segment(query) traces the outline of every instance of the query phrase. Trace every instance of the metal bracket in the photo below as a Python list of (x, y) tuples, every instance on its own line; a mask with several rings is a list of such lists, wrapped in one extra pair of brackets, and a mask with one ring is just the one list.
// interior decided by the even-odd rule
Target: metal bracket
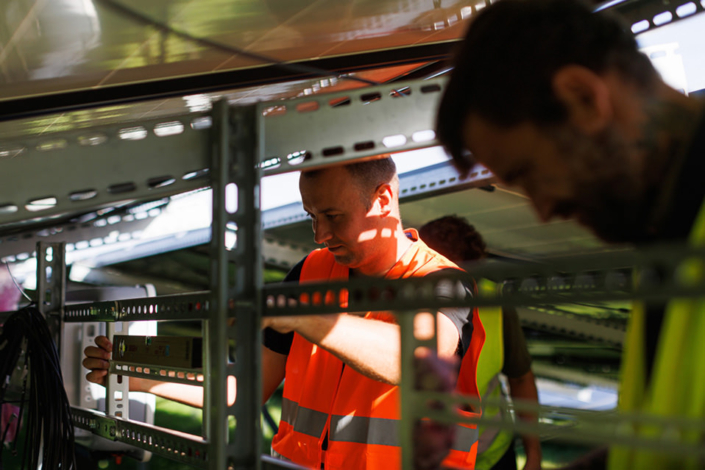
[[(123, 375), (108, 374), (106, 378), (106, 415), (121, 418), (129, 418), (129, 379), (124, 379)], [(120, 332), (125, 331), (125, 333), (130, 325), (126, 322), (111, 322), (107, 324), (107, 336), (113, 343), (115, 334), (119, 330), (115, 327), (120, 326)]]
[(61, 323), (65, 301), (65, 282), (66, 276), (65, 253), (65, 243), (49, 243), (39, 242), (37, 246), (37, 298), (38, 308), (45, 318), (50, 332), (54, 340), (57, 350), (60, 351), (61, 345), (62, 327)]

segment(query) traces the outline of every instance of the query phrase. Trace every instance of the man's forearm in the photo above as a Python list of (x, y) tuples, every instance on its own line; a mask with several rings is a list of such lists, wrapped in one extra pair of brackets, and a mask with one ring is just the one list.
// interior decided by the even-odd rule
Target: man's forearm
[[(398, 325), (377, 320), (367, 319), (352, 315), (324, 315), (312, 317), (301, 317), (301, 321), (291, 320), (293, 329), (307, 340), (331, 353), (358, 372), (372, 379), (395, 385), (400, 381), (400, 329)], [(447, 317), (439, 314), (437, 331), (440, 357), (449, 357), (454, 354), (458, 343), (457, 329)], [(418, 338), (432, 337), (434, 317), (427, 313), (427, 322), (422, 321), (420, 315), (415, 323), (415, 333)]]
[(308, 341), (321, 347), (337, 357), (358, 372), (372, 379), (395, 385), (399, 383), (400, 377), (400, 330), (398, 325), (375, 320), (365, 319), (350, 315), (325, 315), (316, 317), (316, 321), (302, 322), (296, 331)]
[[(508, 379), (510, 390), (510, 394), (513, 399), (533, 402), (538, 404), (538, 394), (535, 382), (535, 378), (531, 370), (521, 377)], [(540, 437), (533, 435), (522, 435), (522, 440), (527, 458), (527, 462), (525, 468), (530, 469), (540, 468), (542, 455), (540, 441)], [(536, 413), (516, 412), (518, 418), (527, 422), (534, 423), (538, 423), (538, 417)]]
[[(203, 408), (203, 387), (195, 385), (180, 384), (156, 381), (155, 380), (131, 377), (130, 390), (151, 393), (157, 396), (183, 404), (194, 407)], [(235, 401), (236, 391), (236, 382), (234, 377), (229, 377), (227, 390), (228, 400), (228, 405), (232, 405)]]

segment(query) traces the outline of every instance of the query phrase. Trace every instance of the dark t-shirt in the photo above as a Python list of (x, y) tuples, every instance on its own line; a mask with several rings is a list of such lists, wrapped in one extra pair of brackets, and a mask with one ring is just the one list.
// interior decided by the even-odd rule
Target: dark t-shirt
[(502, 372), (509, 378), (518, 378), (524, 375), (531, 370), (531, 358), (516, 310), (512, 307), (503, 307), (502, 311), (503, 329), (504, 357), (504, 362)]
[[(442, 308), (438, 310), (450, 319), (459, 331), (460, 339), (458, 354), (462, 356), (469, 346), (473, 331), (472, 322), (472, 310), (468, 308)], [(263, 343), (269, 349), (280, 354), (288, 355), (292, 344), (294, 333), (280, 333), (270, 328), (266, 328), (263, 333)], [(304, 258), (292, 268), (285, 278), (283, 282), (299, 282), (303, 265), (306, 258)], [(440, 286), (437, 294), (440, 298), (445, 297), (442, 286)], [(440, 270), (428, 275), (431, 276), (438, 275), (447, 270)], [(472, 296), (470, 289), (465, 288), (466, 295)], [(446, 288), (452, 288), (450, 285)]]

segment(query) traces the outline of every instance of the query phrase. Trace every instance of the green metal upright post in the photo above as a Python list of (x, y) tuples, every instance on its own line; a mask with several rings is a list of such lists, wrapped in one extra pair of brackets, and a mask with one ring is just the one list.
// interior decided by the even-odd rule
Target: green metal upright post
[[(256, 115), (254, 107), (230, 107), (225, 100), (214, 106), (214, 142), (211, 169), (211, 182), (213, 190), (213, 218), (211, 248), (211, 317), (206, 323), (204, 339), (207, 345), (204, 402), (204, 436), (211, 442), (210, 469), (260, 469), (259, 455), (261, 435), (259, 413), (261, 402), (260, 313), (261, 268), (259, 192), (260, 171), (257, 167), (256, 138)], [(237, 400), (234, 406), (227, 406), (227, 380), (229, 376), (237, 376)], [(228, 339), (235, 339), (235, 356), (233, 364), (228, 361)], [(228, 435), (228, 423), (233, 415), (237, 421), (233, 438)], [(234, 279), (229, 279), (229, 266), (232, 262), (236, 266)], [(228, 326), (228, 320), (234, 316), (234, 325)]]
[(54, 243), (38, 242), (36, 251), (37, 267), (37, 296), (38, 310), (44, 315), (58, 351), (61, 345), (62, 318), (65, 301), (65, 283), (66, 275), (65, 252), (65, 242)]
[(402, 469), (413, 469), (413, 432), (415, 417), (413, 401), (415, 388), (414, 371), (414, 364), (413, 360), (416, 343), (414, 336), (414, 322), (415, 312), (401, 312), (397, 315), (397, 319), (400, 326), (401, 360), (400, 407), (401, 405), (399, 437), (402, 451)]
[(261, 361), (261, 311), (262, 271), (260, 197), (260, 184), (261, 174), (257, 155), (257, 118), (255, 106), (233, 108), (230, 115), (233, 132), (231, 144), (234, 158), (232, 171), (233, 181), (237, 186), (237, 209), (231, 218), (237, 229), (237, 240), (232, 252), (236, 264), (234, 284), (230, 290), (234, 305), (236, 324), (234, 332), (236, 358), (233, 369), (238, 380), (237, 401), (230, 409), (236, 415), (237, 423), (232, 450), (234, 469), (260, 469), (261, 429), (260, 413), (262, 396)]

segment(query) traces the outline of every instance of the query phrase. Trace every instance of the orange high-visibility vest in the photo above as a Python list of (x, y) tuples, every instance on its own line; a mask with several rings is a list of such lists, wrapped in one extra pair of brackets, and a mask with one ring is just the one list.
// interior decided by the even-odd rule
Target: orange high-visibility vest
[[(300, 465), (320, 470), (322, 463), (326, 470), (347, 469), (388, 470), (401, 468), (401, 450), (397, 429), (400, 417), (399, 388), (366, 377), (343, 364), (338, 358), (295, 334), (287, 361), (280, 427), (272, 442), (274, 451)], [(384, 278), (395, 279), (426, 275), (445, 268), (459, 268), (418, 240), (390, 270)], [(303, 264), (300, 281), (307, 282), (348, 279), (348, 268), (336, 263), (332, 254), (325, 248), (310, 253)], [(476, 308), (473, 314), (473, 338), (461, 366), (459, 391), (474, 396), (479, 396), (475, 379), (477, 362), (484, 338), (484, 331)], [(474, 468), (477, 444), (477, 430), (475, 425), (458, 425), (454, 447), (445, 463), (452, 467)], [(387, 312), (367, 312), (365, 318), (395, 323), (393, 315)], [(327, 434), (328, 438), (327, 451), (322, 451), (322, 445)]]

